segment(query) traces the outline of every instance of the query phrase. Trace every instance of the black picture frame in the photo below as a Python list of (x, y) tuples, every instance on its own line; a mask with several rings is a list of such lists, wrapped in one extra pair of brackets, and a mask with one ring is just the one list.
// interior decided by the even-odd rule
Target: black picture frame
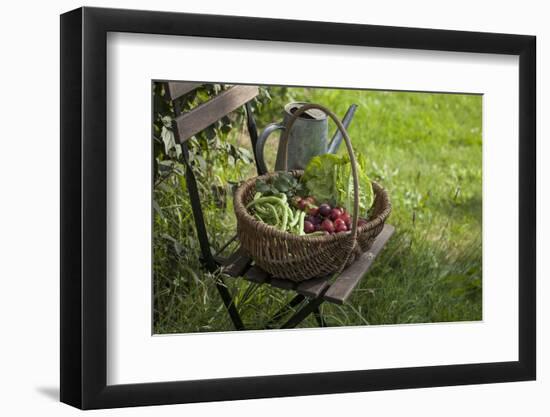
[[(79, 408), (87, 409), (291, 396), (533, 380), (536, 376), (536, 147), (535, 139), (536, 75), (536, 38), (531, 36), (289, 20), (84, 7), (61, 15), (61, 370), (61, 401)], [(107, 386), (107, 319), (106, 250), (107, 236), (106, 43), (107, 32), (120, 32), (363, 46), (516, 55), (519, 59), (519, 361), (505, 362), (266, 376), (119, 385)]]

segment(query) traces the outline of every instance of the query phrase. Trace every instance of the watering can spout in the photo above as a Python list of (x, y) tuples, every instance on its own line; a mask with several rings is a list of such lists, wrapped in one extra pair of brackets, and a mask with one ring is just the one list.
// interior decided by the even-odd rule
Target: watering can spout
[[(343, 138), (342, 132), (338, 128), (332, 139), (329, 144), (327, 149), (327, 153), (335, 154), (338, 150), (339, 147), (342, 142)], [(352, 104), (347, 111), (342, 120), (342, 124), (346, 130), (350, 124), (351, 121), (354, 116), (357, 108), (357, 104)]]

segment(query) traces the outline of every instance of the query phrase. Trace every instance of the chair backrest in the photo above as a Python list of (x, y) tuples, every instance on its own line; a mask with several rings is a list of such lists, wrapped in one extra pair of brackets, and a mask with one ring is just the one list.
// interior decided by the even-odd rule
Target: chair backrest
[(224, 90), (211, 99), (188, 111), (182, 112), (177, 99), (199, 87), (203, 83), (183, 82), (167, 82), (165, 90), (168, 98), (173, 102), (176, 117), (173, 123), (174, 133), (182, 148), (183, 156), (186, 166), (186, 181), (202, 255), (201, 260), (210, 271), (214, 271), (220, 263), (212, 254), (204, 220), (198, 189), (193, 171), (188, 159), (188, 139), (243, 105), (246, 107), (247, 124), (254, 151), (257, 138), (257, 130), (249, 102), (259, 94), (259, 88), (255, 86), (237, 85)]
[[(177, 136), (180, 142), (184, 142), (191, 137), (248, 102), (258, 95), (259, 91), (257, 86), (238, 85), (233, 86), (217, 95), (206, 102), (187, 112), (182, 113), (180, 109), (176, 108), (176, 117), (174, 125), (177, 131)], [(169, 99), (173, 101), (201, 86), (201, 83), (179, 82), (168, 82), (166, 90)]]

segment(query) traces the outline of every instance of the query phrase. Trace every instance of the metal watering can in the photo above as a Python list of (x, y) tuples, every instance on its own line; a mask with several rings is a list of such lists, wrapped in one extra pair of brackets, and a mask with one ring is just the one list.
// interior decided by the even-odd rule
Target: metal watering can
[[(288, 139), (288, 169), (304, 169), (312, 157), (327, 153), (336, 153), (343, 139), (342, 134), (338, 128), (330, 142), (328, 138), (328, 119), (325, 113), (317, 109), (309, 109), (299, 116), (292, 127)], [(283, 123), (273, 123), (268, 125), (258, 138), (255, 151), (259, 169), (263, 172), (268, 172), (264, 157), (264, 147), (269, 135), (275, 131), (284, 129), (289, 119), (295, 111), (306, 103), (302, 102), (295, 102), (285, 105)], [(357, 105), (352, 104), (347, 111), (342, 121), (343, 126), (347, 129), (357, 109)], [(283, 148), (279, 142), (276, 160), (275, 171), (283, 170)]]

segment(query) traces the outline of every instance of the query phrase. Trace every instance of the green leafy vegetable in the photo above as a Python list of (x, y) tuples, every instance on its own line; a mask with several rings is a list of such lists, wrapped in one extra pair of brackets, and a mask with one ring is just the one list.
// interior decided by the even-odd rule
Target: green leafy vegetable
[[(345, 155), (341, 156), (330, 154), (326, 154), (313, 157), (306, 167), (302, 181), (311, 194), (319, 201), (326, 202), (330, 204), (344, 207), (350, 211), (353, 209), (354, 187), (349, 156)], [(374, 195), (371, 182), (366, 173), (366, 159), (360, 154), (356, 157), (359, 183), (359, 217), (367, 217), (374, 200)]]
[(289, 198), (301, 193), (303, 189), (302, 184), (291, 174), (287, 172), (281, 172), (276, 175), (265, 180), (263, 179), (256, 180), (256, 191), (261, 193), (266, 196), (284, 194)]

